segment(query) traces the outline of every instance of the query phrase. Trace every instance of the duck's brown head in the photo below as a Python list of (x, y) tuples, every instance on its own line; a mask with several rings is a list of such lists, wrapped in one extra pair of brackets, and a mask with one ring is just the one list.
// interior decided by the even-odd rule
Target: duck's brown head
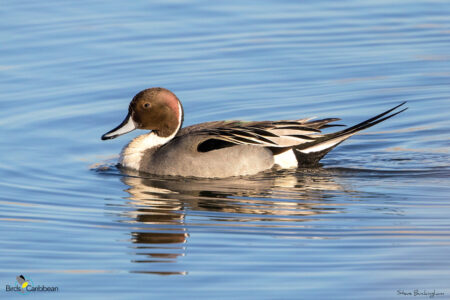
[(169, 90), (162, 88), (151, 88), (142, 91), (135, 95), (129, 106), (128, 114), (123, 122), (118, 126), (112, 130), (104, 134), (101, 138), (103, 140), (115, 138), (121, 135), (129, 132), (135, 129), (144, 129), (151, 130), (157, 135), (161, 137), (168, 137), (176, 133), (181, 127), (183, 120), (183, 108), (178, 98)]

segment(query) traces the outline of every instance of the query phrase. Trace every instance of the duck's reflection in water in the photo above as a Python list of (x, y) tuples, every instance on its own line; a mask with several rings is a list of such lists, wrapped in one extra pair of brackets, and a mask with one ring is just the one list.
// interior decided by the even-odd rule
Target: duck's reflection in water
[[(129, 210), (123, 213), (129, 223), (134, 223), (131, 239), (136, 258), (134, 262), (148, 264), (132, 272), (164, 274), (186, 274), (186, 270), (176, 270), (178, 264), (167, 264), (177, 262), (180, 256), (184, 256), (189, 236), (188, 232), (194, 228), (197, 233), (203, 227), (208, 230), (215, 226), (223, 231), (225, 227), (232, 226), (234, 231), (240, 228), (244, 231), (254, 228), (271, 229), (292, 227), (294, 222), (316, 220), (318, 215), (329, 213), (338, 213), (344, 208), (331, 199), (340, 191), (344, 191), (343, 185), (336, 183), (334, 174), (323, 169), (309, 170), (283, 171), (260, 174), (254, 177), (218, 179), (160, 178), (123, 170), (123, 182), (130, 187), (126, 190), (129, 194)], [(185, 219), (189, 215), (189, 222)]]

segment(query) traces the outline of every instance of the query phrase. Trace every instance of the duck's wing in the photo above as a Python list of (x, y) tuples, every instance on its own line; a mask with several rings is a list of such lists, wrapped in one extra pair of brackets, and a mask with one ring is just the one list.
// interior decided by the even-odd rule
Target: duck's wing
[(329, 123), (340, 120), (336, 118), (323, 119), (311, 121), (310, 119), (271, 121), (256, 121), (252, 122), (236, 121), (223, 121), (202, 123), (181, 129), (177, 136), (178, 138), (188, 134), (190, 135), (203, 136), (203, 140), (198, 146), (199, 152), (205, 152), (229, 146), (243, 144), (267, 147), (284, 148), (291, 147), (316, 140), (318, 138), (322, 137), (320, 129), (333, 126), (343, 126), (341, 125), (330, 125)]
[(293, 120), (271, 121), (241, 122), (243, 121), (225, 121), (204, 123), (184, 128), (177, 136), (182, 136), (187, 134), (197, 136), (202, 136), (196, 150), (200, 152), (205, 152), (235, 145), (253, 145), (265, 147), (269, 147), (275, 155), (293, 147), (298, 160), (308, 164), (315, 164), (326, 154), (336, 146), (351, 136), (364, 129), (371, 127), (404, 111), (406, 108), (393, 112), (407, 102), (403, 102), (397, 106), (356, 125), (334, 133), (322, 134), (320, 129), (336, 126), (344, 126), (336, 124), (329, 124), (341, 119), (335, 118), (330, 118), (318, 120), (305, 119)]

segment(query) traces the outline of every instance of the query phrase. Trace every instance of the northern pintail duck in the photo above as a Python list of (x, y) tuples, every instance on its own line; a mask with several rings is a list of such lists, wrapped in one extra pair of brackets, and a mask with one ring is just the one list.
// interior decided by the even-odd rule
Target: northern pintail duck
[(403, 112), (406, 108), (396, 112), (392, 112), (402, 106), (405, 102), (376, 116), (356, 125), (333, 133), (321, 134), (321, 129), (341, 125), (329, 124), (341, 119), (333, 118), (314, 120), (310, 118), (295, 120), (243, 122), (245, 121), (219, 121), (202, 123), (182, 128), (183, 118), (183, 107), (175, 94), (165, 88), (151, 88), (139, 92), (131, 101), (126, 118), (120, 125), (102, 136), (102, 140), (115, 138), (136, 129), (152, 130), (151, 132), (138, 136), (122, 149), (119, 161), (121, 167), (158, 175), (172, 175), (214, 178), (247, 175), (251, 175), (274, 167), (289, 168), (314, 165), (336, 146), (354, 134)]

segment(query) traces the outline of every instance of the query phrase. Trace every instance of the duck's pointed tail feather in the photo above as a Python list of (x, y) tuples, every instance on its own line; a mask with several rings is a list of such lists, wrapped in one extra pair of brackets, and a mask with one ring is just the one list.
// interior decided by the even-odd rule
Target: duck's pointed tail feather
[(365, 121), (343, 130), (333, 133), (327, 134), (309, 143), (303, 143), (294, 148), (294, 152), (296, 156), (300, 166), (310, 166), (315, 165), (330, 151), (335, 147), (353, 135), (362, 130), (369, 128), (398, 114), (406, 110), (407, 108), (394, 112), (392, 112), (406, 103), (406, 101), (397, 106)]

